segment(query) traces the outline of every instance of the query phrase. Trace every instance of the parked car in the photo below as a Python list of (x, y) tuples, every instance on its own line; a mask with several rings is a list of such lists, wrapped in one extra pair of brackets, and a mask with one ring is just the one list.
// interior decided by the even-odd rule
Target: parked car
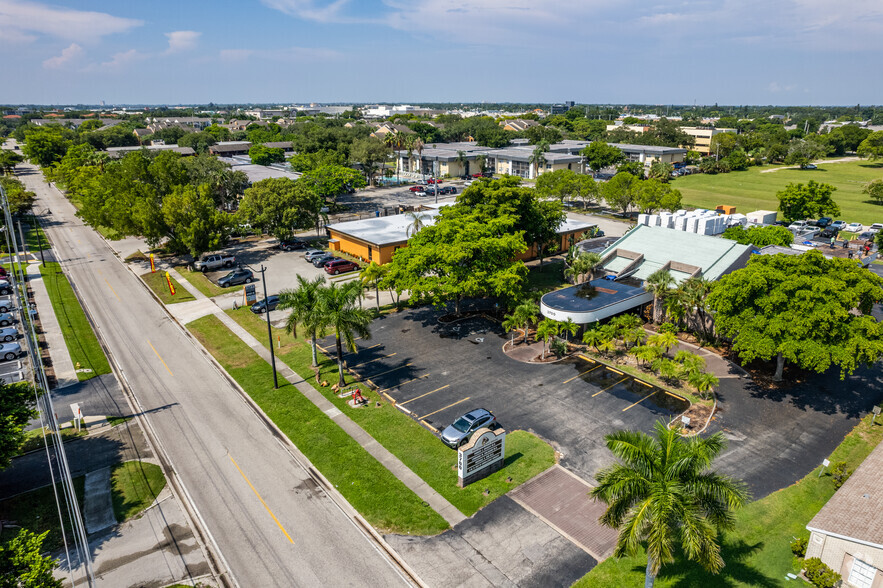
[(277, 246), (280, 249), (284, 251), (289, 251), (302, 249), (306, 248), (306, 244), (302, 241), (295, 238), (289, 239), (281, 240)]
[(441, 184), (443, 181), (444, 180), (431, 178), (427, 180), (427, 183), (431, 185), (434, 184)]
[(4, 328), (0, 328), (0, 339), (4, 342), (11, 342), (16, 340), (19, 336), (17, 329), (12, 327), (6, 327)]
[(413, 192), (417, 192), (424, 191), (424, 188), (425, 184), (419, 184), (409, 188), (409, 191)]
[(236, 264), (235, 257), (231, 255), (220, 254), (214, 253), (216, 254), (205, 254), (197, 261), (194, 264), (195, 269), (204, 273), (208, 271), (220, 269), (223, 267), (229, 268)]
[(0, 313), (4, 313), (8, 312), (16, 307), (14, 300), (11, 298), (0, 298)]
[(468, 442), (473, 433), (479, 429), (496, 422), (495, 416), (489, 411), (483, 408), (479, 408), (466, 413), (458, 418), (450, 425), (443, 430), (441, 434), (441, 440), (448, 446), (455, 449)]
[(857, 233), (862, 231), (864, 227), (861, 223), (849, 223), (845, 229), (847, 231), (851, 232), (855, 232)]
[(217, 286), (224, 288), (242, 284), (250, 283), (254, 281), (254, 276), (251, 271), (245, 268), (237, 268), (217, 280)]
[(874, 236), (874, 233), (869, 232), (871, 231), (865, 231), (867, 232), (863, 232), (858, 236), (857, 240), (873, 240)]
[(13, 291), (11, 284), (5, 279), (0, 279), (0, 295), (11, 295)]
[(275, 310), (279, 301), (279, 295), (271, 295), (266, 298), (253, 304), (250, 308), (253, 313), (257, 314), (261, 314), (265, 312)]
[(819, 233), (819, 238), (824, 239), (831, 239), (832, 237), (837, 238), (838, 231), (832, 228), (826, 228)]
[(883, 230), (883, 223), (874, 223), (869, 227), (868, 231), (874, 234), (875, 234)]
[(816, 226), (823, 229), (827, 227), (833, 222), (833, 219), (829, 217), (821, 217), (823, 218), (819, 218), (816, 222)]
[(419, 190), (419, 191), (414, 192), (414, 196), (419, 197), (423, 197), (427, 196), (427, 191), (423, 190)]
[(6, 327), (12, 324), (14, 318), (11, 313), (0, 313), (0, 327)]
[(793, 231), (802, 231), (806, 229), (810, 224), (806, 221), (802, 220), (800, 221), (796, 221), (790, 224), (788, 228)]
[(312, 259), (318, 256), (325, 255), (329, 252), (323, 250), (317, 249), (307, 249), (304, 254), (305, 259), (309, 262), (312, 262)]
[(0, 266), (0, 278), (6, 278), (8, 274), (7, 270), (4, 267)]
[(18, 358), (22, 351), (20, 343), (4, 343), (0, 345), (0, 358), (6, 361), (10, 361)]
[(456, 194), (457, 192), (456, 188), (453, 186), (445, 186), (439, 188), (439, 193), (442, 194)]
[(314, 257), (311, 261), (315, 268), (323, 267), (325, 263), (339, 258), (330, 253), (325, 252), (325, 255), (319, 256)]
[(464, 182), (464, 186), (467, 187), (471, 186), (472, 185), (474, 181), (473, 179), (469, 179)]
[(360, 269), (359, 264), (349, 260), (343, 259), (335, 259), (335, 260), (324, 263), (324, 268), (325, 272), (332, 275), (336, 275), (340, 273), (352, 271)]
[(838, 231), (846, 230), (847, 225), (848, 226), (846, 222), (841, 220), (836, 220), (831, 223), (831, 228), (832, 228)]

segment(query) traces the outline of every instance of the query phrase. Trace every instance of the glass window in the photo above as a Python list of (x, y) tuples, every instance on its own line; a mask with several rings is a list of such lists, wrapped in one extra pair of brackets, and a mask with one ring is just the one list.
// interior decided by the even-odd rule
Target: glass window
[(854, 559), (852, 568), (849, 575), (848, 583), (859, 588), (871, 588), (876, 571), (876, 568), (858, 559)]

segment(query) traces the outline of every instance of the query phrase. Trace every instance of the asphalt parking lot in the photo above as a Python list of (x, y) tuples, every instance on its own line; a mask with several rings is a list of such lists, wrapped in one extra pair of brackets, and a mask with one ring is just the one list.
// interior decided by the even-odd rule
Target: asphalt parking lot
[[(586, 358), (575, 357), (553, 364), (526, 364), (507, 357), (501, 349), (506, 340), (496, 323), (484, 318), (474, 318), (451, 325), (439, 325), (436, 320), (443, 312), (428, 307), (383, 317), (372, 323), (372, 339), (357, 341), (357, 352), (346, 355), (347, 366), (395, 401), (398, 407), (429, 427), (441, 430), (462, 413), (480, 407), (492, 411), (507, 430), (523, 429), (531, 431), (548, 441), (562, 454), (561, 463), (586, 479), (592, 479), (598, 468), (610, 462), (612, 458), (603, 443), (605, 434), (624, 428), (649, 430), (657, 419), (667, 420), (687, 407), (683, 401)], [(321, 344), (333, 352), (333, 338), (325, 338)]]

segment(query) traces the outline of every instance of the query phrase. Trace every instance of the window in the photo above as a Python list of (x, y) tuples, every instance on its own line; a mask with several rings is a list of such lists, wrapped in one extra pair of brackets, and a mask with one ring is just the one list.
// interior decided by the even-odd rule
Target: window
[(871, 588), (876, 572), (876, 568), (858, 559), (854, 559), (852, 567), (848, 579), (848, 583), (859, 588)]
[(368, 259), (369, 261), (373, 260), (373, 250), (372, 248), (368, 248)]

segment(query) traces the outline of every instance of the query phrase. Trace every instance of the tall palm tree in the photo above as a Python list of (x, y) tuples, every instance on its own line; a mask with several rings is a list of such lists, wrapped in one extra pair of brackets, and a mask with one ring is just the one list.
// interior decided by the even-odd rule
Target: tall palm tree
[(575, 283), (582, 282), (581, 277), (587, 274), (591, 277), (595, 269), (601, 260), (601, 256), (597, 253), (591, 252), (583, 252), (573, 258), (569, 268), (565, 268), (565, 276), (573, 278)]
[(407, 150), (409, 166), (409, 171), (412, 173), (411, 164), (416, 136), (412, 134), (402, 135), (401, 144), (403, 148)]
[(537, 338), (542, 339), (544, 342), (542, 350), (542, 359), (546, 358), (545, 357), (546, 348), (552, 338), (558, 334), (559, 330), (559, 322), (546, 318), (537, 325)]
[(511, 314), (507, 316), (507, 321), (510, 325), (509, 327), (503, 326), (508, 330), (517, 326), (523, 327), (524, 331), (523, 343), (527, 343), (529, 327), (531, 323), (535, 321), (539, 313), (539, 308), (537, 304), (531, 301), (525, 301), (514, 308)]
[(648, 345), (658, 347), (667, 353), (669, 349), (677, 345), (678, 339), (673, 333), (667, 332), (658, 332), (649, 336), (647, 340)]
[(682, 283), (680, 287), (684, 307), (694, 318), (694, 326), (702, 337), (709, 340), (708, 323), (708, 312), (707, 297), (710, 291), (710, 282), (701, 276), (696, 276), (689, 278)]
[(339, 379), (338, 386), (342, 388), (345, 384), (344, 374), (343, 351), (344, 344), (351, 353), (356, 350), (355, 340), (356, 336), (366, 339), (370, 339), (370, 331), (368, 327), (372, 319), (371, 312), (355, 306), (356, 301), (361, 291), (361, 283), (356, 280), (342, 284), (332, 283), (327, 287), (320, 290), (319, 303), (325, 326), (333, 331), (335, 335)]
[(286, 331), (296, 337), (298, 327), (302, 328), (310, 339), (313, 367), (318, 366), (316, 345), (317, 338), (325, 335), (325, 328), (326, 324), (319, 303), (321, 292), (324, 288), (324, 276), (318, 276), (312, 280), (308, 280), (299, 274), (297, 280), (298, 286), (294, 289), (287, 289), (280, 292), (278, 308), (284, 310), (288, 309), (292, 311), (287, 318), (286, 325)]
[(668, 270), (661, 269), (650, 274), (645, 282), (644, 287), (647, 291), (653, 293), (654, 298), (653, 305), (653, 316), (654, 324), (658, 324), (661, 320), (662, 310), (659, 303), (668, 293), (675, 282), (674, 278)]
[(403, 143), (401, 134), (396, 130), (385, 135), (383, 140), (385, 145), (393, 149), (396, 154), (396, 171), (397, 183), (400, 179), (399, 170), (399, 152)]
[(458, 149), (456, 160), (460, 167), (460, 169), (463, 173), (463, 175), (467, 175), (466, 164), (468, 160), (464, 151)]
[(418, 160), (418, 166), (420, 170), (422, 180), (424, 176), (424, 172), (422, 162), (422, 152), (425, 145), (423, 141), (420, 137), (415, 135), (413, 141), (413, 149), (417, 152)]
[(406, 236), (409, 237), (414, 235), (418, 232), (425, 226), (427, 221), (431, 218), (428, 214), (416, 211), (410, 211), (406, 213), (406, 215), (410, 222), (406, 230)]
[(579, 330), (579, 325), (575, 323), (572, 319), (568, 317), (566, 321), (560, 322), (560, 332), (565, 335), (565, 339), (568, 343), (569, 341), (568, 333), (571, 336), (575, 336)]
[(544, 166), (547, 161), (544, 154), (549, 151), (550, 145), (548, 141), (542, 140), (537, 144), (529, 158), (529, 163), (534, 165), (534, 178), (538, 177), (540, 166)]
[(375, 291), (377, 311), (380, 312), (379, 295), (379, 285), (388, 272), (388, 266), (379, 264), (373, 260), (369, 265), (364, 268), (360, 273), (360, 279), (363, 287), (373, 287)]
[(602, 524), (620, 530), (614, 556), (634, 555), (643, 543), (648, 557), (645, 576), (645, 588), (652, 588), (661, 566), (674, 560), (673, 554), (677, 542), (688, 558), (715, 574), (724, 567), (717, 534), (734, 526), (733, 510), (747, 503), (748, 495), (743, 484), (711, 470), (712, 463), (725, 447), (725, 440), (720, 432), (703, 439), (697, 436), (684, 439), (677, 431), (658, 421), (655, 426), (655, 438), (639, 431), (620, 431), (606, 436), (606, 446), (620, 461), (599, 471), (596, 477), (599, 483), (590, 495), (608, 506), (600, 520)]

